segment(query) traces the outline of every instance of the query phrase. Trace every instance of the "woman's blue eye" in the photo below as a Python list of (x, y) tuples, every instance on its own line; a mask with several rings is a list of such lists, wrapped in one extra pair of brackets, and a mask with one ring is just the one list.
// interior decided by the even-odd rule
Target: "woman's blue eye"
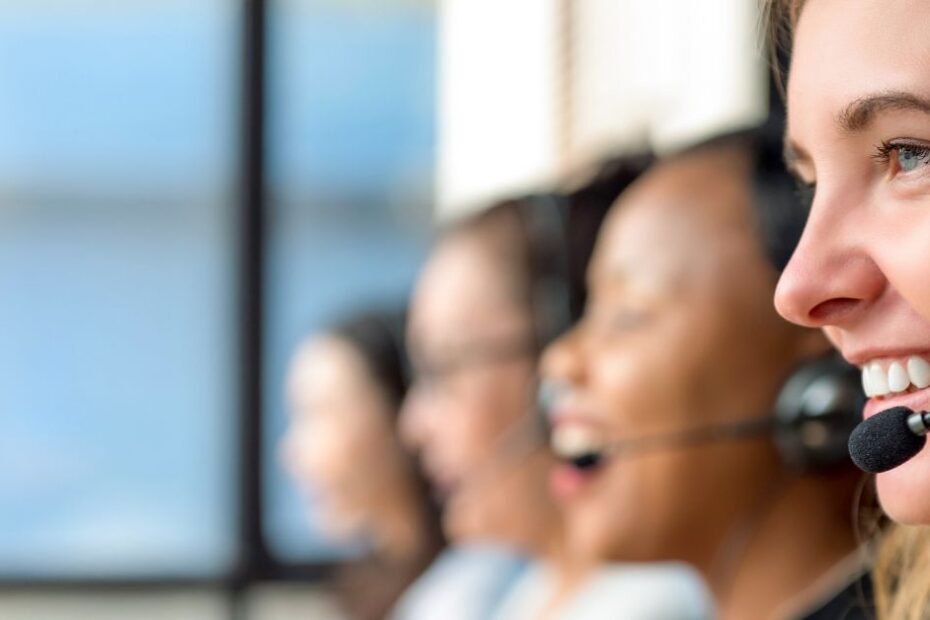
[(911, 172), (929, 163), (930, 163), (930, 149), (918, 147), (901, 145), (895, 148), (897, 161), (900, 167), (903, 172)]

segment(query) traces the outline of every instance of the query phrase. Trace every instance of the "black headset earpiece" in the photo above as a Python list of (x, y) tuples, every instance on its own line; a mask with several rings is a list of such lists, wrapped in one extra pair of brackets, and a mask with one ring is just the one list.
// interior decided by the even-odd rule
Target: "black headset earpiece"
[(864, 396), (861, 388), (859, 371), (834, 353), (805, 364), (794, 372), (784, 384), (776, 401), (775, 410), (774, 442), (783, 460), (788, 466), (804, 471), (824, 470), (839, 465), (850, 463), (847, 446), (849, 435), (860, 421)]

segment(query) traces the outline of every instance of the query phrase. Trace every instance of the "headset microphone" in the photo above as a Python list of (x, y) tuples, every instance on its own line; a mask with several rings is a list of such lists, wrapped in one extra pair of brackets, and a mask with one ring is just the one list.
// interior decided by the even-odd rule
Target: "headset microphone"
[(621, 439), (608, 444), (597, 454), (583, 455), (572, 461), (575, 466), (582, 469), (598, 465), (602, 456), (627, 456), (657, 450), (672, 448), (681, 448), (716, 441), (739, 439), (769, 434), (776, 423), (776, 418), (772, 416), (751, 419), (684, 429), (667, 433), (659, 433), (636, 438)]
[[(569, 461), (578, 469), (596, 468), (605, 458), (638, 454), (655, 450), (680, 448), (712, 442), (770, 435), (784, 464), (793, 469), (803, 471), (823, 471), (848, 462), (847, 442), (853, 429), (860, 420), (861, 402), (860, 376), (857, 370), (834, 354), (808, 362), (796, 369), (782, 386), (771, 415), (721, 422), (638, 437), (629, 437), (612, 441), (594, 451), (577, 455)], [(553, 409), (563, 387), (544, 383), (540, 392), (540, 411), (547, 412)], [(925, 420), (930, 428), (930, 413)]]
[(926, 445), (926, 436), (930, 428), (930, 411), (915, 412), (907, 407), (895, 407), (876, 414), (860, 423), (851, 434), (849, 440), (849, 453), (854, 463), (862, 470), (869, 473), (880, 473), (898, 467), (912, 458)]

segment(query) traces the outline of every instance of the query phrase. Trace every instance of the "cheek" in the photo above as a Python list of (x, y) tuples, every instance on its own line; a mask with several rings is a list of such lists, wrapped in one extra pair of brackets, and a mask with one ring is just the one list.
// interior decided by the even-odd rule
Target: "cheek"
[(296, 476), (303, 480), (316, 477), (320, 468), (321, 443), (319, 439), (319, 434), (309, 427), (303, 427), (292, 428), (288, 433), (286, 440), (286, 453), (289, 470)]
[(664, 360), (645, 351), (641, 356), (605, 356), (598, 359), (592, 365), (593, 379), (590, 385), (594, 405), (604, 417), (613, 434), (625, 437), (678, 429), (684, 422), (681, 413), (686, 396), (687, 377), (680, 370), (682, 365), (673, 360)]
[[(909, 304), (913, 309), (925, 319), (930, 320), (930, 286), (926, 286), (930, 278), (930, 213), (930, 201), (928, 204), (920, 206), (906, 222), (899, 222), (883, 236), (881, 245), (876, 252), (882, 270), (895, 289)], [(917, 209), (916, 205), (901, 208)]]
[(493, 410), (476, 411), (465, 420), (466, 423), (457, 437), (450, 438), (452, 444), (457, 444), (456, 448), (467, 458), (471, 466), (475, 466), (487, 459), (494, 457), (496, 452), (502, 449), (503, 438), (508, 432), (509, 422), (501, 418)]
[(316, 475), (334, 485), (348, 484), (350, 480), (357, 476), (357, 472), (366, 468), (366, 462), (373, 452), (371, 442), (365, 429), (348, 425), (346, 426), (333, 426), (315, 433), (312, 439), (307, 441), (305, 449), (309, 451), (307, 458)]
[(500, 434), (500, 422), (492, 410), (470, 396), (463, 395), (430, 413), (435, 416), (430, 422), (428, 431), (424, 436), (420, 446), (426, 454), (440, 462), (446, 467), (451, 467), (456, 475), (463, 475), (485, 459)]
[(450, 443), (458, 444), (458, 448), (471, 454), (483, 456), (488, 454), (497, 441), (531, 410), (531, 375), (516, 368), (503, 367), (496, 371), (490, 370), (482, 377), (477, 377), (468, 398), (463, 400), (463, 406), (458, 416), (459, 428), (448, 433)]

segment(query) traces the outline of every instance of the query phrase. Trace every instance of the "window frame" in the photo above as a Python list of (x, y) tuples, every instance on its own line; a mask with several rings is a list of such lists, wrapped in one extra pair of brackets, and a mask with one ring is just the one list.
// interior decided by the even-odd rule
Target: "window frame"
[(275, 558), (266, 545), (263, 514), (264, 478), (263, 374), (265, 335), (264, 317), (265, 313), (266, 223), (268, 214), (266, 120), (267, 82), (267, 0), (241, 0), (239, 8), (242, 16), (238, 37), (239, 71), (238, 177), (240, 181), (232, 208), (236, 219), (235, 250), (237, 353), (236, 367), (238, 419), (233, 476), (237, 493), (235, 522), (237, 559), (227, 572), (207, 577), (181, 577), (155, 574), (135, 577), (0, 577), (0, 595), (66, 593), (97, 594), (165, 594), (185, 591), (215, 592), (224, 597), (233, 620), (248, 617), (248, 595), (251, 587), (261, 584), (290, 583), (318, 584), (333, 572), (332, 562), (288, 563)]

